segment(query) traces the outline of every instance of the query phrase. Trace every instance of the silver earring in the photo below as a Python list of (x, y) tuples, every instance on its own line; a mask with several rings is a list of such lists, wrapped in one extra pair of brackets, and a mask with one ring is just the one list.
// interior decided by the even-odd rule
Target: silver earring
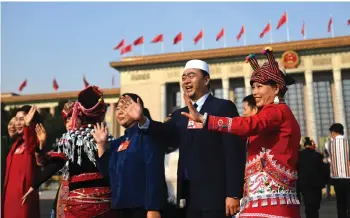
[(279, 104), (280, 101), (279, 100), (278, 96), (275, 96), (274, 99), (274, 104)]

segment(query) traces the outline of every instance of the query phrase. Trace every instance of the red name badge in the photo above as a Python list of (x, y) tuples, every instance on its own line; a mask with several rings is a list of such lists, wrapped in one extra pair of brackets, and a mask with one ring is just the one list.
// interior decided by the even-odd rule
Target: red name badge
[(127, 141), (122, 142), (118, 148), (117, 152), (120, 152), (127, 149), (130, 143), (130, 140), (125, 140)]
[(23, 153), (25, 149), (25, 145), (23, 144), (21, 145), (16, 149), (14, 154), (22, 154)]
[(201, 129), (203, 128), (203, 124), (198, 122), (192, 121), (194, 120), (189, 119), (187, 129)]

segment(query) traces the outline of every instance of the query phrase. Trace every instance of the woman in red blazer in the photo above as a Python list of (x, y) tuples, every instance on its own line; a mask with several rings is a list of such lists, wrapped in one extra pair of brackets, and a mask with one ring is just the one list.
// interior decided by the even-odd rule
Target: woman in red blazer
[(39, 169), (35, 159), (35, 152), (38, 145), (38, 142), (35, 131), (35, 124), (41, 121), (35, 106), (31, 107), (27, 105), (18, 110), (16, 116), (16, 129), (19, 136), (15, 142), (13, 143), (6, 160), (6, 172), (4, 184), (3, 200), (2, 204), (3, 208), (3, 218), (40, 218), (39, 201), (39, 196), (37, 191), (33, 194), (32, 194), (28, 200), (28, 204), (22, 205), (22, 197), (32, 184), (33, 179), (38, 175)]

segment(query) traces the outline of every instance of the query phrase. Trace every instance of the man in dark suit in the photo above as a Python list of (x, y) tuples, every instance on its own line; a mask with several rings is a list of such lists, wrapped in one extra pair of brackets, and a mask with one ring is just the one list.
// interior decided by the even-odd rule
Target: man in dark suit
[(312, 142), (309, 137), (305, 137), (304, 145), (305, 149), (299, 152), (298, 167), (298, 187), (303, 197), (305, 208), (305, 213), (307, 218), (318, 218), (319, 216), (320, 203), (322, 198), (322, 190), (325, 186), (325, 179), (326, 167), (323, 162), (323, 156), (312, 148)]
[[(243, 193), (245, 159), (246, 159), (244, 142), (239, 137), (224, 133), (210, 132), (205, 129), (198, 123), (196, 123), (181, 115), (181, 112), (189, 112), (187, 107), (182, 108), (174, 112), (168, 122), (164, 123), (149, 120), (143, 116), (138, 103), (134, 102), (129, 98), (121, 99), (124, 109), (130, 116), (139, 121), (139, 127), (145, 130), (150, 134), (159, 139), (168, 148), (172, 149), (179, 148), (179, 156), (177, 178), (177, 202), (180, 207), (186, 206), (186, 210), (187, 218), (219, 218), (230, 217), (239, 211), (239, 202)], [(212, 115), (232, 117), (239, 116), (235, 104), (229, 100), (219, 99), (212, 96), (209, 92), (210, 75), (208, 63), (200, 60), (192, 60), (187, 62), (182, 77), (182, 88), (184, 92), (190, 99), (199, 112), (203, 114), (206, 112)]]

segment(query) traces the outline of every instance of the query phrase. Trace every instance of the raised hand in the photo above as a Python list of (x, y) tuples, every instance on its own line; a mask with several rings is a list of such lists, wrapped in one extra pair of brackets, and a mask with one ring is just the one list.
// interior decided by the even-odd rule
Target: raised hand
[(200, 114), (193, 105), (190, 99), (186, 93), (184, 93), (184, 99), (187, 106), (189, 110), (189, 113), (183, 112), (181, 112), (181, 114), (196, 122), (204, 123), (204, 119), (203, 115)]
[(22, 198), (22, 205), (24, 205), (24, 204), (29, 196), (29, 195), (33, 193), (34, 190), (31, 186), (30, 188), (27, 192)]
[(127, 95), (125, 96), (121, 96), (120, 99), (119, 104), (118, 106), (132, 119), (136, 121), (138, 121), (143, 118), (143, 108), (139, 99), (138, 97), (137, 102), (135, 102), (132, 98)]
[(28, 127), (30, 125), (32, 121), (35, 114), (36, 111), (37, 113), (37, 107), (34, 105), (33, 105), (27, 114), (24, 118), (25, 123)]
[(94, 132), (92, 134), (96, 142), (96, 144), (106, 144), (107, 140), (108, 132), (107, 128), (104, 124), (103, 122), (99, 123), (95, 123), (97, 124), (94, 126)]
[(47, 137), (47, 133), (45, 129), (42, 124), (36, 124), (35, 129), (37, 137), (39, 141), (39, 147), (41, 151), (46, 141)]
[(95, 142), (96, 141), (98, 152), (98, 156), (101, 157), (107, 148), (107, 144), (108, 130), (106, 126), (105, 126), (103, 122), (99, 123), (95, 123), (97, 124), (94, 126), (94, 132), (91, 133), (94, 138)]

